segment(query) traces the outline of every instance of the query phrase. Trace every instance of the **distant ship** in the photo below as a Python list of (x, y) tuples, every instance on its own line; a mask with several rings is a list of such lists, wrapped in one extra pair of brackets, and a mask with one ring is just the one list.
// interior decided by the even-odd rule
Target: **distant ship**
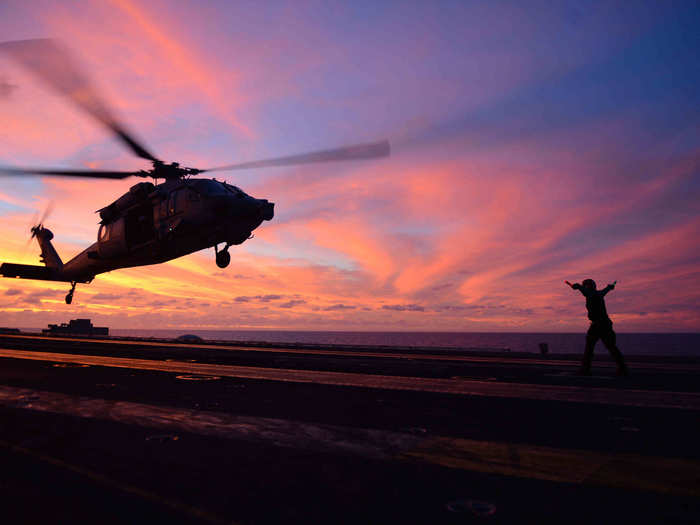
[(97, 327), (93, 326), (90, 319), (76, 319), (69, 322), (70, 323), (53, 324), (49, 324), (47, 329), (42, 330), (42, 334), (52, 335), (59, 334), (82, 335), (108, 335), (108, 327)]

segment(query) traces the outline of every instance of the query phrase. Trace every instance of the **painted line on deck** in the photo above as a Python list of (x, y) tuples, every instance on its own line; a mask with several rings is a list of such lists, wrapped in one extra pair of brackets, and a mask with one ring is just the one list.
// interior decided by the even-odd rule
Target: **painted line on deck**
[(186, 515), (199, 521), (217, 524), (237, 525), (236, 523), (222, 518), (208, 511), (182, 502), (172, 498), (168, 498), (151, 491), (143, 489), (134, 485), (122, 482), (88, 468), (70, 463), (56, 457), (52, 456), (2, 440), (0, 440), (0, 446), (12, 452), (22, 454), (34, 459), (68, 471), (86, 478), (93, 482), (111, 489), (119, 491), (168, 508), (180, 515)]
[(529, 479), (537, 479), (557, 482), (605, 486), (687, 496), (700, 496), (700, 460), (670, 458), (556, 448), (523, 444), (472, 440), (439, 436), (429, 437), (400, 432), (309, 423), (283, 419), (256, 417), (84, 397), (22, 388), (0, 386), (0, 406), (92, 419), (106, 420), (165, 431), (190, 433), (312, 451), (318, 453), (340, 453), (385, 460), (414, 461), (458, 469)]
[(594, 485), (695, 497), (700, 496), (700, 461), (682, 458), (653, 457), (622, 453), (612, 454), (586, 450), (560, 449), (549, 447), (512, 443), (494, 442), (445, 437), (437, 437), (427, 441), (416, 448), (402, 454), (407, 457), (451, 468), (515, 477), (567, 483)]
[[(49, 341), (65, 341), (86, 343), (111, 344), (130, 346), (145, 346), (167, 348), (221, 350), (264, 353), (352, 357), (361, 357), (384, 358), (411, 360), (427, 360), (478, 363), (509, 364), (546, 366), (555, 366), (576, 367), (580, 366), (580, 360), (500, 357), (452, 355), (446, 354), (414, 353), (386, 352), (357, 350), (307, 349), (275, 347), (252, 347), (235, 345), (197, 344), (170, 342), (82, 338), (59, 337), (32, 335), (0, 334), (0, 337)], [(687, 372), (692, 371), (700, 371), (700, 365), (694, 364), (656, 363), (634, 362), (633, 369), (646, 369)], [(611, 362), (595, 362), (596, 367), (614, 368), (615, 364)]]
[(130, 425), (154, 428), (164, 431), (184, 432), (257, 442), (264, 441), (278, 446), (322, 452), (342, 452), (361, 455), (367, 457), (387, 459), (400, 451), (416, 447), (424, 438), (405, 433), (308, 423), (274, 418), (243, 416), (225, 413), (96, 398), (22, 388), (0, 386), (0, 406), (28, 409), (93, 419), (108, 420)]
[(646, 407), (700, 410), (700, 393), (582, 387), (561, 385), (545, 385), (457, 379), (414, 377), (272, 368), (152, 360), (14, 350), (10, 349), (0, 349), (0, 358), (20, 359), (144, 370), (194, 375), (208, 375), (235, 378), (367, 388), (440, 393), (457, 395), (567, 402)]

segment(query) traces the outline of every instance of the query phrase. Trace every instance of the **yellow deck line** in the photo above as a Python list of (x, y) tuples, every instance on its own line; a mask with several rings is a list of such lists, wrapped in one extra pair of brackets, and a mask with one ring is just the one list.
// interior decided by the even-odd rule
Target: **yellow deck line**
[[(264, 443), (270, 445), (311, 450), (318, 453), (333, 452), (393, 461), (416, 461), (455, 469), (528, 479), (535, 479), (563, 483), (594, 485), (694, 497), (700, 496), (700, 460), (558, 448), (525, 444), (497, 442), (440, 436), (426, 437), (400, 432), (319, 424), (274, 418), (257, 417), (86, 397), (14, 387), (0, 386), (0, 406), (61, 414), (75, 417), (113, 421), (171, 432), (183, 432)], [(76, 470), (94, 480), (178, 508), (172, 503), (104, 479), (102, 475)], [(200, 509), (188, 509), (191, 514)]]
[(444, 437), (439, 437), (426, 441), (417, 448), (403, 453), (404, 457), (457, 469), (565, 483), (588, 484), (696, 497), (700, 496), (700, 460), (690, 459), (640, 456), (633, 454), (612, 454), (586, 450), (561, 449), (523, 444), (494, 442)]
[(7, 349), (0, 349), (0, 357), (8, 358), (81, 364), (185, 374), (205, 375), (249, 379), (355, 387), (441, 393), (458, 395), (585, 403), (631, 406), (700, 410), (700, 393), (626, 389), (597, 388), (559, 385), (546, 385), (458, 379), (415, 377), (292, 369), (270, 368), (183, 362), (41, 352)]
[[(549, 359), (502, 357), (474, 356), (420, 353), (383, 352), (356, 350), (308, 349), (276, 347), (253, 347), (237, 345), (204, 344), (154, 341), (60, 337), (21, 334), (0, 334), (0, 337), (52, 341), (63, 341), (134, 346), (148, 346), (152, 347), (240, 351), (246, 352), (269, 353), (285, 353), (290, 354), (385, 358), (411, 360), (427, 360), (478, 363), (511, 364), (528, 365), (577, 367), (581, 365), (577, 359)], [(648, 369), (676, 371), (700, 371), (700, 365), (688, 364), (635, 362), (633, 366), (637, 369)], [(609, 362), (595, 362), (596, 367), (612, 368), (616, 364)]]

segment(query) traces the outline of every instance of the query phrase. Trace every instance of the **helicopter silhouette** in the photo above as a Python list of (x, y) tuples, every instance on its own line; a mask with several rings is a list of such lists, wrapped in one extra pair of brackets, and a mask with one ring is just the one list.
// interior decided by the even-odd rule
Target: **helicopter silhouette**
[(230, 263), (229, 248), (252, 238), (254, 229), (274, 217), (274, 203), (252, 197), (236, 186), (214, 179), (192, 178), (202, 173), (321, 162), (372, 159), (388, 156), (391, 150), (387, 140), (264, 160), (233, 164), (206, 169), (183, 167), (177, 162), (166, 163), (152, 155), (117, 119), (78, 67), (68, 51), (57, 41), (50, 39), (34, 39), (0, 43), (0, 50), (76, 105), (108, 129), (137, 156), (152, 163), (151, 169), (135, 171), (75, 170), (39, 168), (0, 167), (0, 174), (13, 175), (61, 176), (118, 179), (134, 177), (152, 178), (154, 182), (139, 182), (113, 202), (97, 211), (100, 217), (97, 241), (64, 264), (51, 242), (54, 234), (43, 225), (43, 219), (31, 227), (31, 239), (36, 238), (40, 247), (43, 266), (9, 263), (0, 264), (0, 274), (4, 277), (69, 282), (72, 286), (65, 298), (66, 304), (71, 304), (77, 283), (89, 283), (99, 274), (117, 269), (162, 263), (207, 248), (214, 247), (217, 267), (224, 268)]

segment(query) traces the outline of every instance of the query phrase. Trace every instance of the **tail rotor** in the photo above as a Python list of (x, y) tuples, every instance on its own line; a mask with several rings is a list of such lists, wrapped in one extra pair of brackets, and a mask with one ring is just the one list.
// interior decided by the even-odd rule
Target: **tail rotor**
[(36, 238), (38, 233), (44, 230), (43, 224), (49, 217), (53, 211), (54, 207), (54, 201), (49, 201), (41, 215), (37, 210), (34, 214), (31, 222), (29, 226), (30, 235), (25, 244), (25, 247), (23, 253), (23, 259), (26, 255), (26, 252), (33, 239)]

